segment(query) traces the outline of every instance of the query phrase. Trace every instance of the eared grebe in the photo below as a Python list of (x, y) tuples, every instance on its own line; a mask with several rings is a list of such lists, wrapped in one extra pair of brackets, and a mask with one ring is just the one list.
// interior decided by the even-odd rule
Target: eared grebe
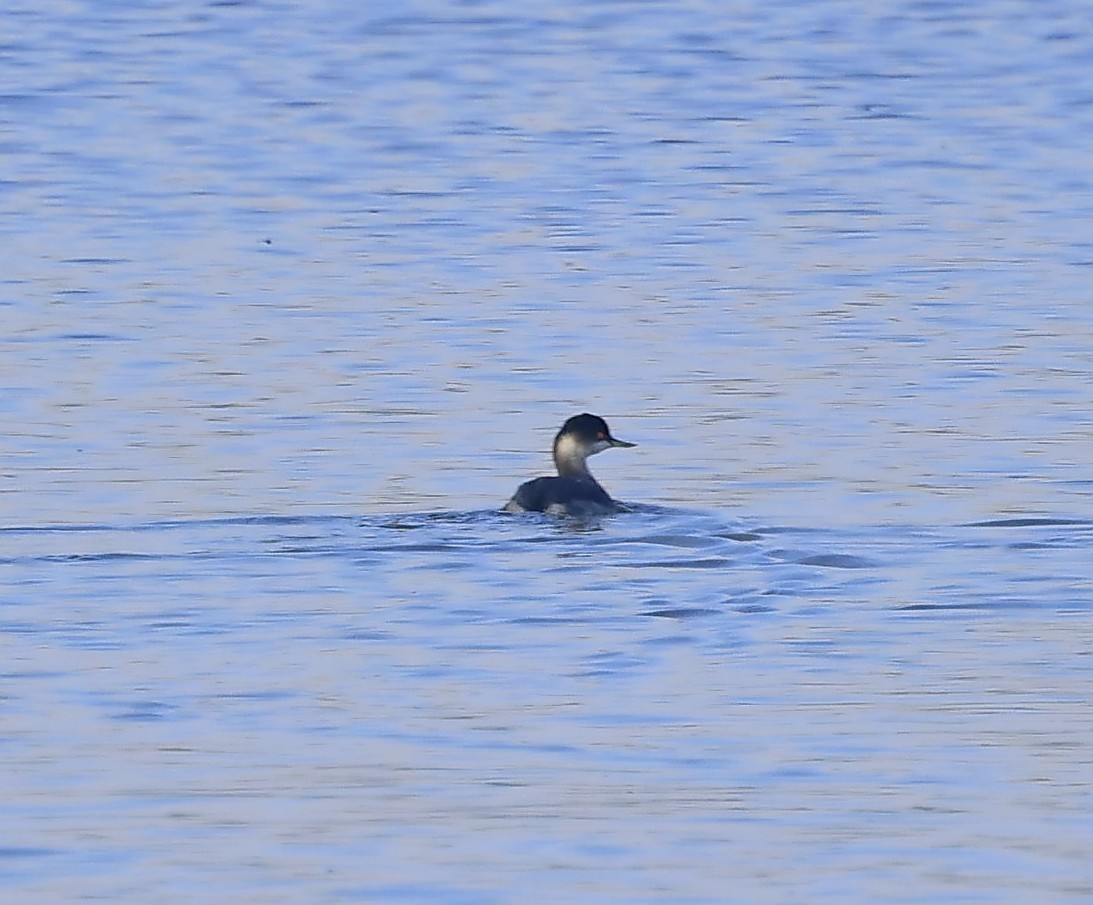
[(529, 511), (574, 515), (593, 515), (616, 511), (620, 508), (589, 472), (586, 461), (588, 457), (611, 447), (632, 447), (637, 444), (621, 441), (612, 436), (606, 422), (600, 417), (586, 413), (568, 418), (554, 439), (553, 456), (558, 473), (558, 477), (540, 477), (522, 484), (502, 510), (511, 513)]

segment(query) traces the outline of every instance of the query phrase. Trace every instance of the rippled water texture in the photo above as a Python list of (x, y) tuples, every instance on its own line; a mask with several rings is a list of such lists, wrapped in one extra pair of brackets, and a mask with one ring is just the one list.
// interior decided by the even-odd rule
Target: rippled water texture
[[(8, 4), (0, 13), (0, 755), (0, 899), (40, 902), (764, 903), (1087, 903), (1093, 896), (1093, 618), (1091, 188), (1093, 13), (1078, 2), (820, 3)], [(633, 511), (587, 523), (497, 512), (519, 483), (546, 470), (557, 425), (578, 411), (598, 412), (634, 447), (595, 457), (596, 476)]]

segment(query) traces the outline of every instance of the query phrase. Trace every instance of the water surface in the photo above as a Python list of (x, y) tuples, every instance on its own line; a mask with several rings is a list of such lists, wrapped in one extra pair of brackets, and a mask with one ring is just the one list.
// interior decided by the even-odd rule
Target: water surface
[[(4, 644), (0, 890), (24, 901), (446, 902), (721, 902), (1087, 902), (1093, 892), (1090, 431), (1093, 343), (1089, 315), (1093, 21), (1078, 3), (787, 3), (294, 5), (251, 3), (8, 6), (0, 15), (0, 415), (0, 641)], [(635, 511), (588, 524), (496, 512), (518, 483), (546, 470), (551, 436), (567, 416), (590, 410), (639, 447), (596, 457), (595, 474)]]

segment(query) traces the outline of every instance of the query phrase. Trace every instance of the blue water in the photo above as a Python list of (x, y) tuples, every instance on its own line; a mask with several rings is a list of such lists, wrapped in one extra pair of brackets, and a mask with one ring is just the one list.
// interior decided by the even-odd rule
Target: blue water
[[(525, 903), (1088, 902), (1093, 894), (1093, 335), (1088, 289), (1093, 271), (1093, 13), (1077, 2), (865, 3), (784, 3), (36, 4), (0, 10), (0, 742), (0, 895), (5, 901)], [(549, 470), (549, 441), (565, 417), (587, 409), (639, 446), (595, 457), (595, 475), (633, 511), (589, 523), (497, 512), (520, 482)]]

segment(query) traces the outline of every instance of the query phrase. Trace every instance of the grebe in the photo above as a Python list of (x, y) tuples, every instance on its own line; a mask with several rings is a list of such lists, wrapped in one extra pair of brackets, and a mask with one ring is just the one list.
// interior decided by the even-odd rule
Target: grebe
[(553, 445), (553, 457), (558, 473), (558, 477), (540, 477), (522, 484), (502, 510), (511, 513), (529, 511), (584, 516), (618, 511), (620, 507), (594, 478), (587, 467), (587, 458), (610, 447), (630, 448), (637, 444), (616, 439), (611, 434), (607, 424), (601, 417), (586, 413), (569, 418), (556, 435)]

